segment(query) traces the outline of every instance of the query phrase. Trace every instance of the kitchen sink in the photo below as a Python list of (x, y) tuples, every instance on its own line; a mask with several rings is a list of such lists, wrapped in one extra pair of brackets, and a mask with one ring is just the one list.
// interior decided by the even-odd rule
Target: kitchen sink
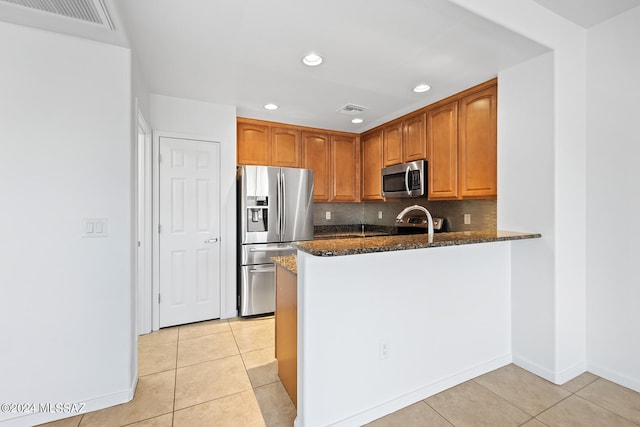
[(426, 227), (397, 227), (397, 234), (400, 235), (421, 234), (427, 234), (427, 230), (428, 231)]

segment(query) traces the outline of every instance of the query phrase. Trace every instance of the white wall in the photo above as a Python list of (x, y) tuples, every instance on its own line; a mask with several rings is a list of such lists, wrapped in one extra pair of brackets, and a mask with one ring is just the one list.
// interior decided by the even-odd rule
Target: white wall
[[(142, 114), (145, 120), (149, 121), (150, 113), (150, 102), (148, 89), (145, 81), (142, 75), (142, 72), (134, 53), (132, 57), (132, 87), (133, 95), (137, 102), (137, 108)], [(133, 113), (137, 115), (137, 111)]]
[[(130, 52), (126, 49), (8, 24), (0, 23), (0, 55), (3, 64), (0, 68), (0, 148), (0, 193), (3, 199), (0, 214), (0, 278), (1, 370), (0, 402), (87, 402), (86, 410), (93, 410), (132, 399), (137, 378), (135, 321), (132, 317), (133, 296), (131, 254), (131, 95)], [(82, 238), (83, 218), (108, 218), (108, 238)], [(16, 414), (0, 413), (0, 425), (30, 425), (66, 415), (46, 414), (17, 421)]]
[[(553, 177), (553, 201), (552, 224), (553, 238), (544, 242), (554, 244), (549, 250), (553, 253), (552, 257), (540, 257), (529, 260), (542, 266), (527, 283), (538, 281), (548, 288), (548, 270), (553, 269), (553, 305), (549, 307), (553, 312), (553, 330), (541, 328), (537, 331), (539, 342), (553, 343), (552, 358), (540, 358), (540, 350), (530, 356), (524, 353), (520, 356), (543, 364), (535, 372), (556, 383), (563, 383), (584, 371), (586, 367), (585, 293), (586, 287), (586, 72), (586, 30), (556, 15), (532, 0), (450, 0), (465, 8), (551, 48), (553, 52), (553, 158), (545, 158), (544, 165), (554, 168), (548, 171)], [(529, 179), (533, 164), (518, 171), (503, 168), (511, 161), (508, 152), (502, 151), (497, 170), (503, 184), (507, 178), (523, 183)], [(507, 229), (499, 212), (518, 212), (516, 199), (502, 200), (502, 188), (498, 187), (498, 229)], [(523, 130), (512, 127), (507, 134), (528, 138)], [(526, 87), (511, 87), (515, 93), (505, 95), (509, 98), (518, 96), (520, 91), (529, 92)], [(499, 116), (499, 135), (498, 146), (502, 144), (500, 133), (508, 132)], [(525, 277), (526, 271), (519, 272), (514, 264), (514, 278)], [(538, 318), (521, 319), (533, 325)], [(545, 228), (546, 219), (540, 219), (540, 227)], [(514, 300), (514, 305), (529, 303)], [(499, 82), (499, 92), (504, 91)], [(523, 282), (521, 288), (529, 286)]]
[(640, 92), (640, 56), (638, 48), (640, 37), (640, 7), (590, 29), (588, 33), (588, 115), (587, 280), (587, 350), (589, 370), (640, 392), (640, 316), (638, 308), (640, 297), (638, 266), (640, 259), (640, 229), (637, 224), (640, 207), (640, 169), (637, 164), (640, 157), (640, 135), (636, 129), (640, 114), (638, 99)]
[[(298, 401), (296, 426), (349, 426), (362, 425), (448, 388), (511, 362), (510, 289), (510, 248), (527, 242), (515, 241), (466, 245), (330, 257), (319, 257), (298, 251)], [(381, 360), (379, 346), (381, 342), (388, 343), (389, 357)]]
[(222, 267), (221, 276), (221, 318), (228, 318), (237, 316), (236, 301), (236, 150), (236, 111), (235, 106), (221, 105), (154, 94), (150, 94), (150, 120), (152, 129), (156, 132), (166, 132), (179, 134), (183, 136), (189, 135), (207, 140), (217, 141), (221, 143), (221, 228), (222, 256), (221, 263)]
[(498, 216), (501, 229), (524, 231), (533, 230), (542, 234), (542, 238), (520, 243), (512, 246), (512, 289), (513, 305), (512, 309), (513, 357), (515, 363), (547, 378), (554, 378), (555, 354), (555, 285), (554, 275), (555, 237), (554, 156), (553, 51), (499, 73), (498, 107), (499, 127), (498, 162), (500, 166), (498, 186), (500, 193), (498, 201)]

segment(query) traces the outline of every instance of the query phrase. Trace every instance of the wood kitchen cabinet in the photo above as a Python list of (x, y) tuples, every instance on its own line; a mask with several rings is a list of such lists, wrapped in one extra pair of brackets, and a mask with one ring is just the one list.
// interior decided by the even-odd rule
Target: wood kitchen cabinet
[(359, 201), (359, 180), (360, 168), (358, 140), (355, 136), (351, 136), (307, 131), (302, 131), (303, 167), (314, 171), (314, 201), (341, 201), (346, 202)]
[(272, 127), (270, 132), (271, 154), (271, 165), (285, 167), (300, 167), (301, 163), (301, 146), (300, 131), (294, 128), (280, 127)]
[(269, 165), (271, 160), (271, 148), (270, 141), (269, 126), (250, 122), (237, 122), (237, 165)]
[(358, 140), (356, 137), (343, 135), (331, 135), (331, 188), (330, 201), (352, 202), (356, 202), (360, 200), (360, 165)]
[(459, 102), (459, 115), (458, 124), (459, 128), (458, 143), (459, 186), (459, 198), (480, 198), (493, 197), (497, 195), (497, 85), (463, 97)]
[(383, 128), (383, 163), (385, 167), (402, 163), (402, 122), (397, 122)]
[(419, 113), (408, 117), (401, 121), (394, 122), (388, 125), (383, 128), (383, 162), (385, 167), (411, 161), (425, 159), (427, 158), (425, 127), (425, 115), (423, 111)]
[(300, 130), (295, 127), (279, 126), (273, 126), (268, 122), (264, 122), (248, 119), (240, 119), (237, 123), (237, 165), (260, 165), (290, 167), (301, 167), (301, 149)]
[(314, 170), (314, 202), (356, 202), (362, 200), (383, 200), (381, 193), (380, 171), (383, 167), (421, 159), (428, 159), (428, 198), (434, 200), (447, 200), (493, 198), (497, 196), (497, 79), (493, 79), (370, 130), (360, 136), (352, 133), (318, 129), (243, 118), (238, 118), (237, 131), (237, 161), (239, 165), (269, 165), (287, 167), (301, 167)]
[(433, 200), (438, 199), (458, 199), (458, 102), (455, 101), (426, 112), (428, 167), (428, 198)]
[(278, 374), (284, 387), (291, 398), (294, 405), (297, 406), (297, 276), (280, 265), (276, 263), (276, 300), (275, 323), (275, 349), (278, 368)]
[(244, 118), (237, 118), (237, 165), (260, 165), (286, 167), (300, 167), (314, 170), (314, 200), (325, 202), (333, 201), (356, 202), (360, 200), (360, 173), (361, 165), (359, 139), (358, 134), (331, 131)]
[(306, 131), (302, 131), (303, 168), (314, 170), (314, 201), (329, 201), (330, 197), (330, 164), (331, 160), (330, 153), (330, 139), (329, 134)]
[(418, 114), (407, 118), (402, 122), (403, 134), (402, 144), (403, 148), (402, 162), (407, 162), (425, 159), (427, 158), (426, 138), (425, 127), (425, 116), (424, 111)]
[(361, 166), (362, 170), (361, 179), (361, 199), (364, 201), (379, 200), (383, 200), (381, 188), (381, 170), (383, 166), (383, 132), (381, 129), (370, 133), (363, 134), (361, 137)]

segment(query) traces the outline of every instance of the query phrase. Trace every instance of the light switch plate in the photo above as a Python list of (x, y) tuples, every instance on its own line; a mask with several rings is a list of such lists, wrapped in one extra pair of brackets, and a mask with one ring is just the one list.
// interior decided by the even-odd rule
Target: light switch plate
[(107, 218), (84, 218), (83, 221), (83, 229), (82, 238), (90, 238), (107, 237)]

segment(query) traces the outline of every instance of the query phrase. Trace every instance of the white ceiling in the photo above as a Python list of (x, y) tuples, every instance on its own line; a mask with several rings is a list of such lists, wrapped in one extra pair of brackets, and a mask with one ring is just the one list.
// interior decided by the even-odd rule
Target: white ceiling
[[(444, 0), (327, 0), (319, 1), (281, 0), (229, 0), (225, 1), (195, 0), (116, 0), (117, 6), (152, 92), (237, 106), (238, 115), (337, 130), (358, 131), (428, 104), (460, 90), (496, 76), (498, 71), (545, 51), (543, 47), (491, 23)], [(349, 102), (366, 108), (363, 125), (354, 125), (350, 122), (353, 117), (335, 112)], [(300, 60), (310, 50), (321, 54), (325, 60), (321, 66), (314, 68), (305, 67)], [(412, 86), (424, 81), (434, 88), (426, 94), (413, 94)], [(262, 106), (267, 103), (277, 103), (281, 109), (267, 112)]]
[[(236, 105), (239, 116), (249, 117), (329, 129), (360, 132), (496, 76), (498, 72), (548, 50), (544, 47), (444, 0), (269, 0), (104, 0), (117, 28), (115, 32), (79, 21), (6, 3), (0, 0), (0, 20), (88, 38), (131, 48), (150, 92), (216, 103)], [(640, 4), (640, 0), (535, 0), (540, 4), (585, 27), (604, 20)], [(347, 103), (368, 107), (360, 116), (366, 122), (357, 126), (349, 121), (354, 117), (335, 112)], [(314, 50), (326, 59), (321, 66), (312, 69), (301, 64), (302, 55)], [(431, 84), (432, 90), (424, 94), (415, 94), (410, 89), (419, 82)], [(266, 111), (261, 107), (270, 102), (280, 105), (280, 110)]]
[(605, 21), (617, 15), (640, 5), (640, 0), (533, 0), (557, 14), (585, 28), (589, 28), (595, 25)]

